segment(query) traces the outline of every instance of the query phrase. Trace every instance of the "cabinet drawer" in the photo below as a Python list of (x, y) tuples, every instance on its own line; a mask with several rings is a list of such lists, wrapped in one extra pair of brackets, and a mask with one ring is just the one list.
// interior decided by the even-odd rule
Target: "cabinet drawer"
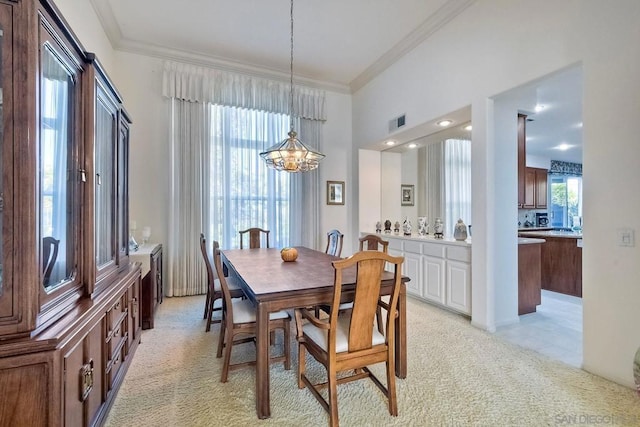
[(405, 242), (404, 243), (404, 251), (417, 254), (421, 254), (422, 252), (422, 243), (420, 242), (411, 241), (407, 241)]
[(456, 246), (449, 246), (447, 249), (447, 259), (469, 263), (471, 260), (471, 253), (470, 248), (466, 247)]
[(112, 306), (108, 313), (109, 323), (110, 331), (114, 330), (122, 320), (124, 312), (126, 314), (127, 306), (125, 301), (127, 296), (121, 296)]
[(440, 244), (423, 243), (422, 253), (429, 256), (443, 258), (445, 257), (445, 245), (441, 244)]
[(112, 388), (125, 359), (125, 347), (126, 339), (120, 338), (114, 352), (110, 355), (110, 359), (107, 363), (107, 383), (110, 389)]
[(120, 345), (121, 347), (121, 341), (127, 337), (127, 333), (126, 326), (125, 322), (121, 322), (114, 330), (109, 341), (109, 354), (113, 354)]

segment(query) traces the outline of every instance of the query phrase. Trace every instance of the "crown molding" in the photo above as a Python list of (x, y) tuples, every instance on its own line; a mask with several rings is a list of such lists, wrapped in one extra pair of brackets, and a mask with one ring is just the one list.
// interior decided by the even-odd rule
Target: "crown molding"
[(370, 66), (353, 80), (349, 85), (352, 93), (359, 90), (406, 54), (412, 50), (453, 19), (468, 7), (477, 0), (449, 0), (406, 37), (389, 50)]
[[(280, 81), (289, 81), (289, 74), (279, 70), (267, 68), (260, 65), (236, 62), (209, 54), (179, 50), (136, 41), (124, 38), (110, 5), (108, 1), (98, 0), (89, 0), (93, 7), (114, 50), (132, 53), (162, 59), (179, 61), (212, 68)], [(417, 28), (383, 55), (364, 71), (348, 84), (328, 81), (323, 81), (303, 76), (295, 76), (295, 81), (306, 86), (350, 95), (360, 89), (458, 15), (477, 0), (449, 0)]]
[[(135, 42), (130, 40), (121, 39), (116, 50), (167, 60), (172, 60), (200, 66), (218, 69), (224, 71), (236, 73), (288, 83), (290, 78), (290, 74), (279, 70), (267, 68), (262, 66), (245, 63), (236, 62), (209, 54), (200, 53), (167, 48), (146, 43)], [(293, 77), (296, 84), (300, 84), (312, 88), (347, 94), (351, 93), (348, 85), (339, 83), (318, 80), (298, 75)]]

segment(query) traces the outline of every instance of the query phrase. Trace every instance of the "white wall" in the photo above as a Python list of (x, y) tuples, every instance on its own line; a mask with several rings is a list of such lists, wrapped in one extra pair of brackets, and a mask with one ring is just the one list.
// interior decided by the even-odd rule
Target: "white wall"
[(115, 53), (108, 38), (102, 29), (101, 24), (92, 6), (89, 1), (67, 0), (54, 0), (56, 5), (82, 44), (86, 51), (95, 53), (109, 75), (117, 86), (119, 82), (115, 78), (113, 73), (116, 68), (115, 57)]
[[(381, 213), (376, 221), (380, 221), (384, 228), (384, 223), (387, 219), (391, 221), (393, 229), (396, 222), (402, 223), (401, 198), (402, 173), (398, 173), (402, 170), (402, 155), (398, 153), (383, 152), (380, 157), (381, 179), (379, 187), (381, 194), (381, 208), (377, 210)], [(377, 183), (368, 182), (368, 188), (376, 187)], [(360, 231), (374, 231), (375, 227), (372, 228)]]
[(492, 331), (503, 314), (496, 311), (497, 290), (516, 283), (506, 283), (514, 276), (503, 271), (516, 268), (515, 245), (504, 234), (515, 236), (514, 226), (501, 223), (499, 219), (507, 211), (515, 219), (516, 194), (515, 183), (501, 181), (515, 174), (515, 155), (500, 153), (500, 138), (512, 131), (495, 122), (493, 98), (505, 91), (579, 62), (583, 68), (584, 204), (585, 220), (583, 260), (584, 369), (632, 387), (631, 366), (634, 354), (640, 343), (640, 313), (635, 302), (640, 301), (638, 249), (616, 246), (616, 229), (622, 227), (637, 229), (640, 204), (635, 185), (640, 179), (640, 168), (634, 165), (640, 154), (635, 125), (640, 97), (640, 51), (632, 41), (640, 39), (640, 1), (620, 0), (613, 5), (597, 0), (536, 1), (512, 0), (476, 1), (460, 15), (354, 95), (353, 102), (354, 149), (363, 148), (386, 138), (388, 120), (399, 111), (406, 112), (408, 129), (468, 104), (472, 104), (473, 146), (473, 324)]
[[(352, 254), (353, 248), (357, 249), (357, 236), (351, 232), (352, 217), (357, 211), (357, 182), (353, 177), (355, 172), (353, 156), (357, 159), (357, 155), (351, 148), (351, 137), (352, 133), (351, 124), (351, 95), (332, 92), (327, 92), (327, 112), (328, 118), (323, 128), (324, 141), (322, 150), (326, 157), (319, 166), (321, 189), (321, 227), (323, 231), (319, 249), (323, 251), (326, 247), (326, 232), (332, 229), (339, 229), (344, 235), (343, 248), (342, 255)], [(345, 205), (326, 205), (326, 182), (328, 181), (345, 181)]]
[[(382, 203), (381, 196), (381, 184), (385, 182), (381, 166), (382, 162), (382, 153), (371, 150), (358, 150), (358, 160), (359, 164), (358, 175), (358, 222), (355, 226), (351, 228), (353, 234), (358, 235), (358, 231), (375, 231), (375, 226), (378, 221), (385, 221), (380, 216)], [(355, 251), (359, 246), (353, 245)]]

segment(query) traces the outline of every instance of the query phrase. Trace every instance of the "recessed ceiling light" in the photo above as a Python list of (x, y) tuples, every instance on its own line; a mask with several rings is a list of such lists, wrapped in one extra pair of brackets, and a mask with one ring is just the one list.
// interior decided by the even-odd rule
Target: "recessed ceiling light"
[(465, 126), (462, 128), (466, 131), (471, 131), (472, 129), (472, 124), (471, 126), (470, 124)]
[(396, 142), (394, 141), (388, 141), (385, 143), (387, 146), (391, 146), (395, 145)]
[(412, 149), (417, 147), (417, 144), (415, 143), (411, 143), (408, 145), (409, 146), (407, 147)]
[(545, 107), (545, 105), (541, 104), (536, 104), (535, 109), (536, 112), (538, 112), (542, 111)]
[(555, 147), (557, 149), (563, 151), (565, 151), (571, 148), (573, 146), (566, 143), (563, 143)]
[(446, 119), (444, 120), (440, 120), (442, 121), (437, 122), (437, 126), (438, 125), (442, 127), (445, 127), (450, 125), (454, 122), (452, 120)]

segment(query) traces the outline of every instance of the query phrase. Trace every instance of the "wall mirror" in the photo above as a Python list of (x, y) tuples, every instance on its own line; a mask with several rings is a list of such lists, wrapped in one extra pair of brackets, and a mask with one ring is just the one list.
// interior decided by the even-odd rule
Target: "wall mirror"
[[(418, 217), (426, 216), (432, 234), (435, 218), (442, 218), (445, 225), (445, 236), (452, 236), (455, 223), (461, 217), (466, 224), (471, 224), (471, 149), (470, 108), (441, 117), (455, 117), (454, 122), (444, 129), (435, 127), (425, 128), (425, 132), (431, 132), (384, 150), (381, 156), (382, 185), (382, 219), (389, 217), (393, 220), (408, 218), (417, 230)], [(401, 191), (404, 185), (414, 185), (414, 204), (403, 204), (397, 207), (391, 206), (394, 200), (401, 200)], [(393, 185), (384, 185), (384, 182), (402, 182), (396, 191)]]

